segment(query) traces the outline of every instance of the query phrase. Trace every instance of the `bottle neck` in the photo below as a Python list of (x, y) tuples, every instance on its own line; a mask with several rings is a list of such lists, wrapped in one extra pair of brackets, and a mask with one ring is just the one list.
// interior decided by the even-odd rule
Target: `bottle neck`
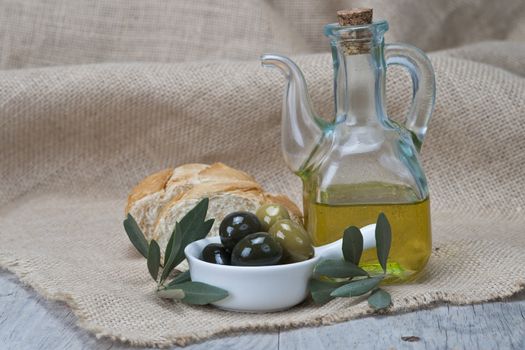
[(335, 42), (332, 46), (334, 62), (334, 81), (335, 99), (336, 121), (351, 125), (369, 125), (378, 124), (381, 118), (384, 114), (384, 107), (383, 103), (384, 95), (384, 73), (383, 44), (381, 43), (376, 46), (370, 46), (368, 50), (363, 50), (357, 54), (346, 47), (344, 42)]

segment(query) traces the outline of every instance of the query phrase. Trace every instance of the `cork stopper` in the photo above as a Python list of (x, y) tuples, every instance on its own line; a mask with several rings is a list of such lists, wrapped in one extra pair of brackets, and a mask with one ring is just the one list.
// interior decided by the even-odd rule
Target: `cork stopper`
[[(371, 33), (364, 31), (358, 30), (354, 32), (343, 33), (341, 36), (342, 42), (341, 46), (345, 53), (345, 54), (350, 55), (365, 54), (370, 52)], [(367, 25), (372, 23), (373, 9), (369, 8), (352, 8), (354, 9), (349, 9), (337, 11), (338, 21), (340, 26), (350, 26)]]
[(369, 8), (355, 8), (351, 9), (341, 10), (337, 11), (338, 21), (341, 26), (362, 25), (371, 24), (373, 15), (373, 9)]

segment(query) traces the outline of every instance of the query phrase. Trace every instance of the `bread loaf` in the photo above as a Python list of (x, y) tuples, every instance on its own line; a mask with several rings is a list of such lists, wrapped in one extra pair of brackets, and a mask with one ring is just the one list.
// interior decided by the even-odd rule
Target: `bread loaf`
[(218, 235), (218, 229), (221, 221), (228, 214), (235, 211), (245, 211), (254, 212), (262, 205), (268, 203), (279, 203), (287, 208), (293, 220), (302, 223), (302, 214), (295, 204), (287, 197), (283, 195), (274, 195), (264, 192), (261, 186), (249, 175), (241, 171), (229, 167), (221, 163), (216, 163), (211, 165), (199, 164), (186, 164), (173, 169), (166, 169), (149, 176), (142, 181), (131, 191), (126, 208), (126, 214), (130, 213), (135, 219), (145, 235), (147, 240), (155, 239), (159, 244), (163, 253), (176, 223), (203, 198), (209, 198), (209, 205), (207, 218), (214, 218), (215, 222), (210, 232), (210, 236)]

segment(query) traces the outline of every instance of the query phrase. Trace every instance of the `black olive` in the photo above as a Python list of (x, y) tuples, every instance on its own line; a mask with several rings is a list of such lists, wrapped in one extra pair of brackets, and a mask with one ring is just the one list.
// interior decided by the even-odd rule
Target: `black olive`
[(254, 233), (247, 236), (237, 243), (232, 252), (231, 259), (232, 265), (243, 266), (257, 266), (274, 265), (279, 263), (283, 254), (283, 249), (277, 241), (267, 233), (263, 232), (257, 232), (259, 233)]
[(223, 246), (230, 252), (239, 241), (249, 234), (259, 232), (261, 229), (261, 225), (256, 215), (249, 212), (243, 212), (235, 212), (227, 215), (222, 221), (219, 228), (219, 233)]
[(211, 243), (204, 248), (202, 252), (202, 260), (211, 263), (223, 265), (231, 265), (231, 256), (229, 252), (220, 244), (216, 243)]

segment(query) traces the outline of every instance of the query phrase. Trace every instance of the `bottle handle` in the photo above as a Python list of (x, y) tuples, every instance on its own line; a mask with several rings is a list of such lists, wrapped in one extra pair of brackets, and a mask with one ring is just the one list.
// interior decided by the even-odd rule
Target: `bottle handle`
[(405, 127), (411, 132), (413, 141), (418, 151), (420, 150), (426, 133), (428, 124), (434, 107), (435, 97), (435, 79), (433, 67), (429, 59), (423, 51), (411, 45), (399, 43), (385, 45), (384, 52), (387, 66), (392, 65), (400, 65), (407, 69), (410, 73), (413, 85), (413, 91), (411, 107), (405, 121)]

